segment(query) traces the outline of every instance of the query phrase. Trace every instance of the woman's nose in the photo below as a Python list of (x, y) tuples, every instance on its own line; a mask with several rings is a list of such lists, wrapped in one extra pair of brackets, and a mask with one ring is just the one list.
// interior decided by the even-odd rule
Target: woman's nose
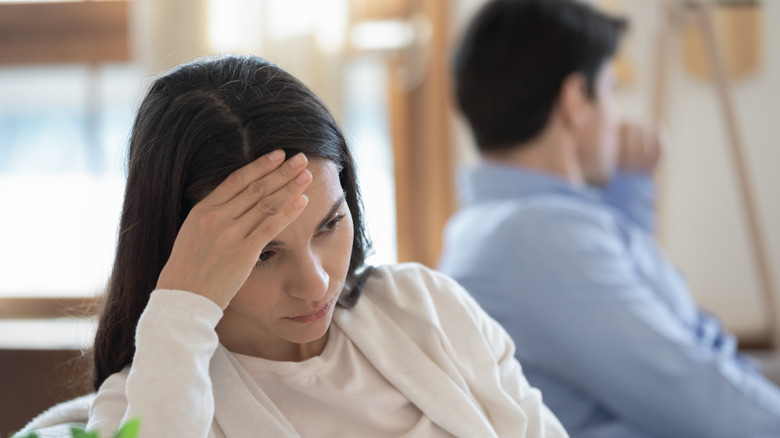
[(311, 253), (299, 260), (298, 267), (292, 273), (288, 289), (288, 294), (293, 297), (306, 300), (316, 301), (326, 296), (328, 291), (329, 281), (329, 275), (323, 267), (318, 255)]

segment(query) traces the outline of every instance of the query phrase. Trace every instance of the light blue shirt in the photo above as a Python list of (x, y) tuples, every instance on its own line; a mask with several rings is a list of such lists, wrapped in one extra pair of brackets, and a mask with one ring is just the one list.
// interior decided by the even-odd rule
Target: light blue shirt
[(448, 222), (440, 269), (460, 282), (493, 317), (504, 326), (516, 343), (517, 356), (530, 383), (542, 391), (544, 400), (574, 438), (671, 437), (675, 438), (780, 437), (780, 390), (756, 371), (749, 362), (736, 354), (735, 338), (723, 332), (718, 322), (698, 309), (683, 278), (664, 255), (653, 236), (653, 187), (650, 179), (640, 175), (620, 175), (604, 192), (574, 186), (556, 176), (510, 167), (484, 163), (463, 173), (459, 182), (463, 208)]

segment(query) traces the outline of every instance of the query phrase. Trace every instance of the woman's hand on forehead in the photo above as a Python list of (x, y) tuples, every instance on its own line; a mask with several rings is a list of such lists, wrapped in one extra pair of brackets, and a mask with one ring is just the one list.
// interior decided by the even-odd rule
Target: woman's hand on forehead
[(299, 153), (285, 162), (284, 151), (276, 150), (259, 158), (234, 172), (191, 210), (178, 233), (171, 254), (158, 279), (157, 288), (189, 291), (209, 298), (224, 310), (251, 273), (263, 248), (302, 212), (308, 201), (303, 192), (312, 180), (312, 174), (306, 169), (308, 162), (305, 155)]

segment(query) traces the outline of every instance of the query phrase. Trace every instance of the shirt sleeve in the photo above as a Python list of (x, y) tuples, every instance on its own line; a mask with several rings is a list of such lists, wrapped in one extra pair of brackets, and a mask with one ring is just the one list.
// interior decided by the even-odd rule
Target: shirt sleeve
[(519, 298), (524, 288), (531, 289), (531, 299), (506, 304), (519, 309), (523, 322), (515, 340), (545, 371), (593, 396), (620, 418), (653, 436), (760, 437), (776, 436), (780, 428), (780, 390), (758, 374), (743, 366), (729, 348), (698, 332), (702, 327), (713, 327), (710, 323), (702, 325), (684, 318), (654, 291), (635, 264), (634, 255), (607, 222), (572, 215), (544, 221), (534, 235), (534, 252), (521, 242), (516, 246), (523, 251), (516, 253), (518, 268), (506, 274), (514, 277)]
[(618, 210), (636, 224), (649, 233), (653, 234), (656, 224), (655, 206), (656, 196), (655, 184), (651, 175), (645, 173), (631, 172), (618, 172), (612, 179), (608, 185), (600, 191), (603, 202)]
[(214, 328), (222, 316), (222, 310), (216, 304), (206, 298), (188, 292), (171, 290), (157, 290), (152, 293), (148, 304), (139, 321), (136, 333), (136, 352), (129, 370), (110, 376), (101, 387), (90, 415), (90, 428), (98, 428), (107, 437), (118, 426), (133, 418), (141, 418), (140, 437), (180, 436), (205, 437), (209, 435), (214, 414), (214, 401), (209, 374), (209, 363), (218, 345), (218, 338)]

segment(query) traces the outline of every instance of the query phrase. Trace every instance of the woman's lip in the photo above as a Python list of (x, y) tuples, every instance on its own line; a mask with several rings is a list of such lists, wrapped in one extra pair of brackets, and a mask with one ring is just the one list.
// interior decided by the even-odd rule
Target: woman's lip
[(305, 315), (294, 317), (288, 317), (291, 321), (302, 323), (307, 323), (315, 321), (321, 319), (327, 315), (331, 307), (334, 300), (333, 299), (328, 302), (320, 309), (313, 313)]

